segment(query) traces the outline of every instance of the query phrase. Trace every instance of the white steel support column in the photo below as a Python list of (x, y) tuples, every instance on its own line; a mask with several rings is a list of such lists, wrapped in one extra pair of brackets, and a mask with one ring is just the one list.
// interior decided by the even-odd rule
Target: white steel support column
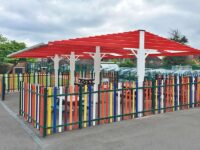
[(72, 51), (69, 58), (70, 64), (70, 84), (73, 88), (74, 89), (75, 75), (75, 62), (76, 60), (74, 51), (73, 53)]
[(100, 46), (96, 46), (96, 54), (95, 52), (93, 59), (94, 57), (94, 68), (95, 78), (94, 82), (96, 86), (97, 88), (100, 80), (100, 74), (101, 60), (102, 59), (101, 56), (100, 50)]
[[(94, 84), (94, 91), (98, 91), (98, 86), (100, 82), (100, 75), (101, 59), (102, 59), (100, 51), (100, 46), (96, 46), (96, 52), (93, 57), (94, 61), (94, 71), (95, 75)], [(93, 96), (93, 119), (96, 119), (96, 105), (98, 97), (98, 96), (96, 92)], [(93, 125), (94, 127), (95, 123), (93, 120)]]
[[(143, 89), (140, 89), (144, 86), (143, 85), (145, 74), (145, 61), (146, 57), (150, 54), (160, 54), (160, 52), (159, 52), (155, 49), (150, 49), (147, 51), (144, 46), (145, 44), (145, 30), (140, 30), (139, 33), (139, 49), (133, 48), (123, 48), (126, 50), (131, 50), (133, 54), (137, 59), (137, 69), (138, 85), (139, 89), (138, 90), (138, 103), (137, 108), (138, 112), (141, 112), (143, 111)], [(139, 113), (138, 116), (138, 117), (142, 117), (142, 113)], [(137, 55), (136, 53), (135, 51), (137, 51)]]
[(55, 80), (55, 86), (58, 87), (58, 74), (59, 66), (59, 62), (62, 58), (56, 54), (55, 55), (52, 59), (54, 62), (54, 66)]
[[(143, 87), (143, 83), (145, 75), (145, 61), (146, 55), (145, 57), (144, 41), (145, 40), (144, 37), (145, 31), (141, 30), (139, 36), (139, 49), (137, 53), (137, 69), (138, 83), (138, 87)], [(139, 89), (138, 92), (138, 112), (141, 112), (143, 111), (143, 89)], [(142, 117), (142, 113), (140, 113), (138, 116), (138, 117)]]

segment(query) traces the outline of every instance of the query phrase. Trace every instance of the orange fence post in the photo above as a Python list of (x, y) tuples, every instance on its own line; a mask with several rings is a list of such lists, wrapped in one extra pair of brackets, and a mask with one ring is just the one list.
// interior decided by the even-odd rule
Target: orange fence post
[(43, 126), (44, 128), (44, 109), (43, 111), (44, 105), (44, 95), (43, 97), (44, 91), (44, 87), (41, 87), (40, 94), (41, 92), (40, 99), (40, 108), (39, 106), (40, 111), (39, 109), (40, 113), (38, 114), (40, 114), (39, 118), (40, 122), (40, 134), (43, 135), (44, 130)]

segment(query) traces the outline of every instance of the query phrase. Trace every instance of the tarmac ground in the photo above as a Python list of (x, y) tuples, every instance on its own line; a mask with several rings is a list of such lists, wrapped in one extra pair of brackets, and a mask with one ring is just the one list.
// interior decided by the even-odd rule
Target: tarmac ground
[(39, 149), (58, 150), (62, 150), (66, 149), (71, 150), (142, 150), (200, 150), (200, 108), (196, 108), (192, 109), (166, 113), (164, 114), (159, 114), (139, 119), (128, 120), (109, 124), (90, 127), (79, 130), (75, 130), (52, 135), (45, 138), (39, 137), (32, 127), (19, 118), (18, 113), (18, 93), (13, 93), (8, 95), (7, 94), (5, 102), (0, 100), (0, 150), (26, 150), (35, 150)]

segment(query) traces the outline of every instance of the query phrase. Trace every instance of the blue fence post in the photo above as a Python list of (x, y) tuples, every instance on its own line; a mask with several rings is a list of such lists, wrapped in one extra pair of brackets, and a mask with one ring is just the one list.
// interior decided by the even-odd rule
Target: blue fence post
[(82, 105), (82, 86), (80, 83), (79, 88), (79, 127), (81, 130), (82, 126), (82, 122), (83, 124), (82, 119), (82, 110), (83, 112)]
[(57, 103), (57, 87), (54, 87), (54, 91), (53, 98), (54, 102), (53, 105), (53, 133), (56, 133), (56, 111), (57, 107), (56, 109)]

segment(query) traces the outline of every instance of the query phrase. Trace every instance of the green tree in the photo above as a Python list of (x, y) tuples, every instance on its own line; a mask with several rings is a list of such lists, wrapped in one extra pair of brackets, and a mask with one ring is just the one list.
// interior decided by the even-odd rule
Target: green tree
[(26, 48), (26, 44), (23, 42), (18, 42), (14, 40), (10, 41), (5, 37), (0, 34), (0, 62), (3, 63), (15, 63), (13, 64), (17, 63), (20, 60), (24, 60), (26, 59), (22, 59), (8, 58), (7, 55), (9, 54), (25, 48)]
[(178, 29), (174, 30), (173, 29), (170, 33), (170, 38), (169, 39), (173, 40), (180, 43), (184, 44), (188, 43), (188, 38), (187, 40), (186, 36), (182, 35)]
[(1, 33), (0, 35), (0, 44), (5, 43), (7, 41), (8, 41), (6, 37), (4, 37)]
[(135, 67), (136, 65), (135, 59), (131, 60), (132, 59), (126, 59), (121, 63), (118, 65), (121, 67)]
[[(163, 60), (163, 65), (165, 66), (180, 65), (185, 65), (190, 64), (193, 62), (187, 58), (189, 57), (187, 56), (178, 56), (174, 57), (166, 56), (168, 57), (164, 57)], [(170, 37), (169, 39), (173, 40), (182, 44), (184, 44), (188, 43), (188, 41), (187, 37), (181, 34), (179, 30), (172, 30), (170, 33)]]

